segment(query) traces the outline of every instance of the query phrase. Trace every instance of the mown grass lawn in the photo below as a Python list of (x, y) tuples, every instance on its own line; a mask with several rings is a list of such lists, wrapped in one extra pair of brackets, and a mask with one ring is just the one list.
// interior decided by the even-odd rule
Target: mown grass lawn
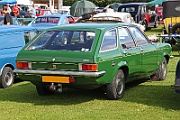
[[(99, 91), (95, 90), (65, 89), (62, 94), (56, 93), (52, 96), (38, 96), (35, 87), (31, 83), (27, 82), (23, 82), (15, 84), (10, 88), (6, 89), (0, 89), (0, 120), (72, 120), (134, 120), (176, 120), (180, 119), (180, 95), (175, 93), (175, 91), (171, 89), (171, 85), (174, 84), (175, 72), (176, 64), (179, 59), (179, 54), (176, 47), (174, 45), (172, 54), (174, 57), (170, 59), (168, 66), (168, 72), (166, 80), (162, 81), (154, 81), (150, 80), (137, 82), (133, 82), (126, 85), (126, 90), (124, 98), (119, 100), (107, 100), (106, 95)], [(157, 34), (161, 32), (161, 28), (158, 28), (151, 31), (146, 32), (146, 34)]]

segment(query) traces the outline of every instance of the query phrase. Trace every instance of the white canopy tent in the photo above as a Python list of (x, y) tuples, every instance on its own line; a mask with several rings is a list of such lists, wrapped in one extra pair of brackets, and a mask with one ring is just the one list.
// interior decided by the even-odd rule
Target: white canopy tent
[(17, 0), (18, 5), (19, 4), (28, 5), (32, 5), (33, 4), (33, 0)]

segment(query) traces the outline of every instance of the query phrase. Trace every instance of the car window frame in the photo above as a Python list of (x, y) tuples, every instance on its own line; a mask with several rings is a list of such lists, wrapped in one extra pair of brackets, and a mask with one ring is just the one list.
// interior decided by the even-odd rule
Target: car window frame
[[(152, 43), (150, 41), (145, 34), (136, 26), (135, 27), (133, 26), (129, 26), (128, 28), (135, 42), (136, 46), (141, 47), (142, 46), (146, 46)], [(141, 36), (143, 36), (147, 42), (147, 44), (141, 45), (143, 44), (139, 44), (137, 39), (133, 33), (130, 29), (130, 28), (134, 28), (139, 31), (140, 34), (141, 32)], [(135, 33), (137, 33), (136, 31)]]
[[(118, 35), (120, 46), (122, 49), (129, 49), (137, 47), (136, 46), (136, 42), (135, 42), (133, 37), (132, 37), (131, 33), (128, 28), (129, 27), (118, 27)], [(119, 31), (119, 29), (125, 29), (127, 32), (132, 41), (132, 42), (134, 45), (134, 46), (123, 48), (122, 44), (121, 46), (121, 41)]]
[[(100, 46), (99, 53), (107, 52), (115, 50), (118, 48), (118, 33), (117, 28), (111, 28), (112, 29), (108, 29), (108, 30), (104, 32), (102, 39), (101, 45)], [(104, 35), (105, 37), (106, 32), (113, 30), (114, 29), (115, 30), (116, 38), (115, 36), (116, 40), (116, 47), (115, 47), (111, 49), (105, 50), (101, 50), (104, 40)]]

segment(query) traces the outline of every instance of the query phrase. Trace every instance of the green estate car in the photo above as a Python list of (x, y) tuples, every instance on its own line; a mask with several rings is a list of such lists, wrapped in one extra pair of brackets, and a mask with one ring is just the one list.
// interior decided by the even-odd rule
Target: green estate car
[(135, 80), (139, 80), (143, 78), (148, 78), (152, 77), (158, 80), (163, 80), (166, 78), (167, 70), (167, 66), (172, 48), (169, 43), (152, 43), (140, 29), (134, 24), (120, 23), (78, 23), (74, 24), (68, 24), (48, 29), (41, 33), (23, 48), (19, 53), (16, 60), (17, 69), (13, 71), (18, 74), (21, 79), (25, 81), (29, 81), (36, 86), (37, 93), (40, 95), (48, 95), (52, 94), (56, 91), (62, 92), (62, 87), (76, 87), (88, 89), (93, 89), (101, 87), (106, 88), (106, 94), (108, 99), (119, 99), (123, 97), (125, 90), (125, 83)]

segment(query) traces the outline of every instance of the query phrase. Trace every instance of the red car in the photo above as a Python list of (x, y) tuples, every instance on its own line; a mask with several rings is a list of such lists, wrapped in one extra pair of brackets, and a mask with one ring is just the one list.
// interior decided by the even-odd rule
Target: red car
[(50, 14), (54, 14), (53, 13), (51, 10), (47, 9), (42, 9), (38, 8), (40, 9), (36, 9), (36, 14), (37, 18), (39, 16)]
[(159, 18), (159, 23), (162, 24), (163, 24), (163, 7), (161, 6), (159, 6), (155, 8), (156, 15), (157, 13)]
[(147, 3), (142, 3), (138, 2), (136, 3), (131, 3), (121, 4), (118, 9), (118, 12), (126, 12), (130, 13), (132, 17), (133, 17), (135, 22), (143, 25), (145, 29), (146, 30), (152, 27), (157, 28), (159, 23), (158, 16), (157, 14), (152, 12), (152, 13), (147, 10), (149, 9), (146, 9), (150, 6), (147, 6)]

